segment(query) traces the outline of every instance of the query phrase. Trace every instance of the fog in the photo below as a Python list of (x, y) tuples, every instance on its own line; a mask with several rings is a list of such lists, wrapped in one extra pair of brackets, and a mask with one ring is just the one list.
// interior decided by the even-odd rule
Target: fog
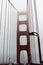
[[(27, 4), (26, 4), (27, 3), (26, 0), (19, 0), (19, 1), (18, 0), (10, 0), (11, 3), (14, 5), (14, 7), (10, 4), (8, 0), (0, 0), (0, 63), (9, 63), (9, 62), (12, 62), (14, 63), (17, 62), (17, 13), (18, 13), (18, 11), (21, 12), (21, 11), (26, 11), (27, 8), (27, 6), (26, 6)], [(28, 21), (29, 21), (29, 31), (32, 32), (34, 31), (34, 32), (39, 32), (39, 35), (40, 35), (41, 55), (42, 55), (42, 60), (43, 60), (43, 7), (42, 6), (43, 6), (43, 0), (36, 0), (37, 18), (38, 18), (38, 21), (37, 24), (36, 24), (36, 18), (35, 19), (36, 15), (35, 15), (35, 10), (34, 10), (34, 0), (31, 1), (31, 0), (28, 0), (28, 16), (29, 18), (28, 18)], [(30, 46), (31, 46), (31, 55), (32, 55), (32, 62), (34, 62), (34, 63), (39, 63), (39, 54), (38, 54), (38, 43), (36, 43), (37, 42), (37, 39), (35, 38), (36, 41), (35, 41), (35, 44), (33, 39), (34, 39), (34, 37), (30, 37), (31, 39), (30, 39), (31, 43), (30, 43)], [(23, 52), (21, 52), (21, 60), (20, 61), (21, 63), (27, 63), (28, 61), (27, 61), (27, 57), (26, 58), (27, 54), (26, 54), (26, 51)], [(20, 42), (22, 42), (22, 45), (24, 43), (26, 44), (27, 43), (27, 41), (23, 41), (23, 40), (26, 40), (26, 36), (20, 38)], [(23, 28), (20, 26), (21, 29), (22, 31), (23, 29), (26, 30), (26, 25), (25, 28)], [(37, 26), (36, 25), (38, 24), (38, 29), (37, 29)], [(24, 39), (21, 41), (22, 38)], [(14, 7), (16, 7), (14, 8)], [(15, 8), (17, 8), (15, 9)], [(19, 10), (17, 11), (17, 10)], [(38, 30), (39, 29), (39, 31)], [(24, 17), (25, 18), (25, 17)], [(24, 26), (23, 26), (24, 27)], [(20, 30), (20, 29), (19, 29)], [(32, 41), (33, 40), (33, 41)], [(24, 60), (25, 59), (25, 60)]]

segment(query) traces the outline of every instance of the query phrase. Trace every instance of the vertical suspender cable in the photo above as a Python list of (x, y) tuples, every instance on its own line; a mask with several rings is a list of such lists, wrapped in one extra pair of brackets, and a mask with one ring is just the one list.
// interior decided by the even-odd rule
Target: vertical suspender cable
[(0, 31), (1, 29), (1, 25), (2, 17), (3, 5), (3, 0), (1, 0), (1, 13), (0, 24)]
[[(31, 17), (32, 16), (32, 23), (35, 24), (33, 23), (33, 10), (32, 10), (32, 0), (30, 4), (31, 4), (31, 10), (32, 12), (31, 13), (32, 13)], [(35, 39), (34, 39), (34, 52), (35, 52), (35, 60), (36, 60)], [(33, 31), (34, 31), (34, 25), (33, 25)], [(32, 62), (32, 59), (31, 59), (31, 62)], [(27, 3), (29, 3), (27, 2)], [(32, 56), (31, 57), (32, 58)], [(28, 0), (27, 0), (28, 1)], [(31, 49), (31, 48), (30, 48)]]
[(5, 36), (6, 24), (6, 14), (7, 6), (7, 2), (6, 0), (5, 7), (5, 18), (4, 29), (4, 34), (3, 41), (4, 39), (3, 44), (3, 64), (4, 62), (4, 56), (5, 44)]
[[(39, 33), (38, 24), (38, 20), (37, 13), (36, 2), (35, 0), (34, 1), (34, 8), (35, 12), (36, 24), (37, 33)], [(39, 49), (39, 53), (40, 63), (41, 61), (41, 51), (40, 44), (38, 44)]]
[[(11, 2), (10, 0), (8, 0), (8, 1), (14, 9), (16, 9), (17, 13), (18, 11), (14, 6)], [(10, 44), (9, 46), (9, 64), (10, 62)], [(10, 23), (9, 22), (9, 24), (10, 24)]]
[(8, 12), (8, 16), (7, 27), (7, 41), (6, 45), (7, 43), (6, 55), (6, 64), (7, 62), (8, 57), (9, 59), (8, 54), (8, 48), (9, 50), (8, 45), (8, 39), (9, 27), (9, 11), (8, 0), (7, 2)]
[[(32, 22), (34, 22), (33, 18), (33, 12), (32, 8), (33, 0), (31, 0), (31, 5), (32, 17)], [(36, 59), (36, 54), (35, 43), (35, 36), (34, 39), (34, 49), (33, 47), (35, 55), (35, 61)], [(33, 24), (33, 33), (34, 31), (34, 23)]]
[[(11, 60), (10, 53), (10, 38), (9, 41), (9, 65), (10, 63), (10, 58)], [(11, 35), (11, 21), (9, 21), (9, 27), (10, 37)], [(10, 1), (9, 4), (10, 6)], [(9, 12), (8, 11), (8, 13), (9, 13)], [(9, 14), (9, 16), (10, 16), (10, 15)]]
[(37, 13), (36, 2), (35, 0), (34, 1), (34, 8), (35, 12), (36, 24), (36, 28), (38, 33), (39, 33), (38, 24), (38, 20)]

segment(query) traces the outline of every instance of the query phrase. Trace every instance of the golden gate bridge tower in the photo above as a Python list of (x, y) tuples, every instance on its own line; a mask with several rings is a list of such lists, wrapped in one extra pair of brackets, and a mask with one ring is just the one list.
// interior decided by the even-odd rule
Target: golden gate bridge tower
[[(26, 64), (30, 64), (35, 65), (35, 64), (32, 64), (31, 58), (30, 45), (30, 36), (36, 36), (38, 41), (39, 51), (40, 62), (41, 62), (41, 54), (40, 47), (40, 43), (39, 34), (36, 32), (29, 32), (29, 27), (28, 16), (28, 0), (27, 1), (27, 11), (26, 12), (22, 12), (24, 11), (18, 13), (18, 18), (17, 22), (18, 20), (17, 25), (17, 63), (20, 64), (20, 52), (24, 50), (28, 51), (27, 52), (28, 58), (28, 63)], [(20, 45), (20, 36), (26, 36), (27, 38), (27, 45)], [(27, 30), (23, 31), (20, 31), (19, 29), (20, 25), (26, 25)], [(25, 15), (26, 16), (26, 20), (22, 20), (22, 18), (20, 21), (20, 16), (24, 16)], [(24, 39), (24, 41), (25, 41), (25, 40)], [(38, 64), (36, 64), (36, 65), (37, 65)], [(40, 64), (40, 65), (41, 65), (42, 64)]]

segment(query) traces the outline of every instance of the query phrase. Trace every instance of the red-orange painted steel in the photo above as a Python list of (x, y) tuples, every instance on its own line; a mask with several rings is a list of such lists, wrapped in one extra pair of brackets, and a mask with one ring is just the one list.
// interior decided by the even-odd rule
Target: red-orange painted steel
[[(30, 48), (30, 44), (29, 33), (28, 35), (29, 31), (28, 26), (28, 21), (27, 20), (23, 22), (24, 21), (19, 21), (18, 19), (17, 28), (17, 63), (20, 63), (20, 51), (22, 50), (26, 50), (28, 55), (28, 63), (31, 63), (31, 59)], [(27, 37), (27, 45), (20, 45), (20, 36), (23, 36), (21, 35), (26, 35)], [(20, 24), (26, 24), (27, 28), (27, 31), (21, 31), (23, 32), (19, 31), (19, 26)], [(19, 17), (21, 14), (21, 13), (17, 16)], [(24, 15), (24, 14), (23, 13), (23, 15)], [(24, 23), (24, 22), (25, 22), (26, 23)]]

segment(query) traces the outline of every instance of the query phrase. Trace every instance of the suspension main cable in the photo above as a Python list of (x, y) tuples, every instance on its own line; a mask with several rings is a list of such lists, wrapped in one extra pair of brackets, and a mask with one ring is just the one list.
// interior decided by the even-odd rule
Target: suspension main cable
[(12, 5), (12, 7), (16, 9), (17, 12), (19, 12), (16, 8), (12, 3), (10, 0), (7, 1)]

